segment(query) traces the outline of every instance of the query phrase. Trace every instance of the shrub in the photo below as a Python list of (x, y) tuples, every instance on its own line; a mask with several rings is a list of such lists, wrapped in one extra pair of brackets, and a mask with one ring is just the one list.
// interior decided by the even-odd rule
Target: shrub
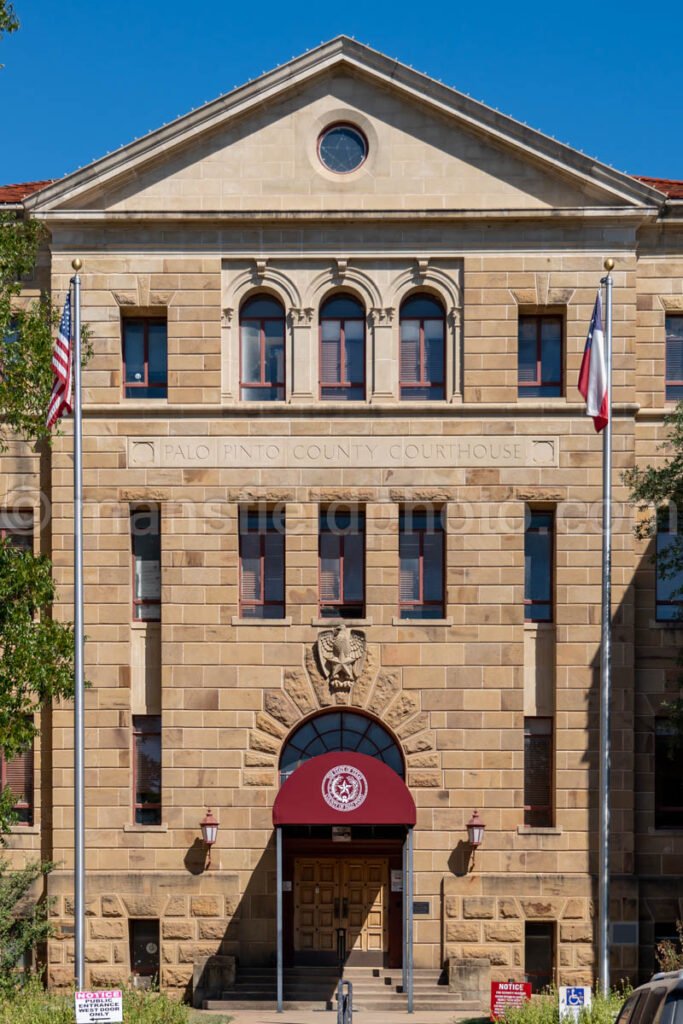
[[(45, 991), (39, 981), (34, 976), (23, 988), (0, 995), (0, 1024), (74, 1024), (74, 994), (57, 994)], [(128, 990), (124, 990), (124, 1019), (127, 1024), (189, 1024), (189, 1011), (186, 1006), (172, 1000), (163, 993)]]
[[(504, 1024), (560, 1024), (559, 1007), (559, 994), (557, 989), (551, 989), (545, 994), (535, 996), (520, 1007), (510, 1007), (503, 1017)], [(607, 997), (598, 992), (593, 991), (591, 1008), (581, 1011), (578, 1024), (612, 1024), (621, 1007), (630, 993), (630, 987), (612, 988)]]
[(661, 942), (656, 946), (655, 955), (660, 970), (665, 971), (674, 971), (683, 969), (683, 921), (679, 920), (676, 923), (676, 929), (678, 937), (676, 941), (666, 940)]
[(52, 869), (50, 862), (30, 864), (20, 870), (11, 870), (6, 862), (0, 860), (0, 993), (12, 988), (22, 980), (23, 975), (15, 969), (26, 953), (45, 941), (51, 931), (48, 915), (49, 904), (45, 901), (34, 902), (30, 895), (34, 883)]

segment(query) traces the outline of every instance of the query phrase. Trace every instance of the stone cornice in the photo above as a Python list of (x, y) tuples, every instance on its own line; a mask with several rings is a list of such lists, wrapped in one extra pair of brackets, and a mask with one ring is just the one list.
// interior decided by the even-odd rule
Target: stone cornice
[(109, 223), (119, 225), (129, 223), (188, 223), (209, 224), (254, 222), (267, 223), (308, 222), (315, 223), (335, 221), (340, 222), (426, 222), (555, 221), (581, 220), (600, 221), (625, 221), (639, 225), (656, 221), (659, 215), (657, 207), (601, 207), (540, 208), (536, 209), (421, 209), (312, 210), (158, 211), (110, 211), (72, 210), (38, 211), (35, 216), (49, 224), (67, 223), (84, 225)]

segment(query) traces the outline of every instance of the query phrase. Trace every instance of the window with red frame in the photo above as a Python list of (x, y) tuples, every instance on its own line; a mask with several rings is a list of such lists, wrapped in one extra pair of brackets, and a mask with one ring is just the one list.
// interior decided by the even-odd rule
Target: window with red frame
[(657, 717), (655, 721), (654, 752), (654, 777), (655, 789), (654, 812), (656, 829), (683, 829), (683, 777), (680, 764), (680, 753), (677, 748), (675, 727), (671, 721), (664, 717)]
[(240, 398), (245, 401), (272, 401), (285, 400), (285, 316), (283, 307), (277, 300), (267, 295), (258, 295), (248, 300), (242, 307), (240, 313)]
[(683, 315), (667, 315), (665, 319), (666, 354), (666, 369), (665, 394), (666, 400), (677, 401), (683, 399)]
[(271, 511), (240, 509), (239, 521), (240, 589), (240, 614), (244, 617), (271, 619), (283, 618), (285, 614), (285, 524), (284, 515), (276, 514)]
[(12, 545), (28, 551), (33, 551), (33, 513), (29, 511), (0, 511), (0, 538), (10, 542)]
[(526, 509), (525, 549), (525, 589), (524, 593), (525, 617), (526, 621), (543, 622), (553, 621), (553, 561), (554, 513), (550, 511), (537, 511)]
[(344, 510), (330, 509), (322, 512), (320, 516), (319, 549), (319, 579), (320, 617), (363, 618), (365, 605), (365, 576), (364, 569), (365, 547), (365, 514), (355, 509)]
[(8, 786), (16, 800), (13, 807), (18, 817), (17, 824), (26, 825), (33, 825), (34, 821), (34, 754), (33, 748), (8, 761), (0, 753), (0, 787), (3, 791)]
[(161, 825), (162, 796), (161, 783), (161, 716), (141, 715), (133, 717), (133, 782), (134, 804), (134, 823), (144, 825)]
[(417, 400), (437, 400), (445, 398), (445, 316), (443, 308), (437, 300), (426, 294), (418, 294), (409, 298), (402, 304), (400, 314), (400, 395), (402, 399)]
[(399, 605), (401, 618), (418, 619), (442, 618), (444, 614), (444, 538), (442, 510), (426, 511), (407, 509), (399, 513)]
[(338, 294), (327, 300), (320, 308), (320, 398), (332, 400), (363, 400), (365, 396), (365, 309), (352, 295)]
[(131, 318), (125, 317), (122, 321), (123, 362), (124, 394), (126, 398), (167, 398), (167, 319), (142, 317)]
[(551, 718), (537, 717), (527, 717), (524, 721), (524, 824), (533, 827), (551, 827), (553, 823), (553, 724)]
[(131, 513), (131, 533), (133, 572), (133, 620), (159, 620), (161, 615), (161, 583), (160, 516), (158, 510), (136, 510)]
[(678, 516), (676, 506), (666, 506), (657, 509), (656, 524), (657, 528), (656, 539), (655, 590), (656, 621), (679, 621), (683, 614), (683, 541), (679, 535), (677, 527)]
[(523, 398), (558, 397), (563, 393), (562, 377), (563, 373), (563, 318), (558, 315), (520, 315), (518, 325), (518, 396)]

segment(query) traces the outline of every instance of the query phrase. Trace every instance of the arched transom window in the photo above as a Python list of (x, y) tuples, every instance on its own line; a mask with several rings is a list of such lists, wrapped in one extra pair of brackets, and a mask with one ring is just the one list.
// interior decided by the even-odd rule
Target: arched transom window
[(354, 711), (325, 712), (303, 724), (291, 737), (285, 746), (281, 758), (280, 766), (281, 782), (285, 781), (301, 763), (320, 754), (337, 751), (347, 751), (363, 753), (382, 761), (404, 778), (404, 765), (402, 755), (395, 741), (384, 727), (373, 719)]
[(331, 400), (363, 400), (365, 396), (365, 311), (361, 303), (349, 294), (336, 294), (323, 303), (320, 310), (320, 398)]
[(402, 305), (400, 311), (400, 399), (425, 400), (437, 400), (445, 398), (445, 315), (442, 305), (429, 294), (420, 293), (410, 296)]
[(240, 311), (240, 398), (245, 401), (272, 401), (285, 400), (285, 316), (283, 307), (277, 300), (266, 294), (254, 296), (245, 302)]

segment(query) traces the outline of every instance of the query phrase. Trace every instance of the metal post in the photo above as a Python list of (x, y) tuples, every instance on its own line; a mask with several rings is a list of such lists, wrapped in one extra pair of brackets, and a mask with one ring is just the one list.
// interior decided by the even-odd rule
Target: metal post
[(402, 933), (403, 945), (402, 968), (402, 992), (407, 993), (407, 901), (406, 897), (407, 887), (407, 834), (402, 849), (402, 891), (401, 895), (402, 909)]
[(605, 285), (606, 312), (605, 337), (608, 401), (608, 421), (603, 433), (603, 484), (602, 583), (600, 690), (599, 815), (599, 878), (598, 965), (599, 985), (602, 992), (608, 993), (610, 985), (609, 952), (610, 824), (610, 758), (611, 652), (611, 526), (612, 428), (612, 280), (610, 272), (614, 264), (611, 259), (605, 262), (607, 276), (600, 282)]
[(413, 827), (408, 828), (407, 844), (406, 904), (407, 908), (406, 921), (407, 940), (406, 944), (407, 976), (407, 1009), (409, 1014), (413, 1012), (414, 977), (413, 964), (413, 859)]
[(276, 827), (276, 917), (277, 939), (277, 1013), (283, 1013), (283, 861), (282, 838), (282, 827)]
[(84, 777), (84, 635), (83, 612), (83, 533), (82, 510), (82, 415), (81, 368), (80, 278), (78, 272), (82, 262), (76, 258), (72, 264), (75, 274), (72, 280), (74, 305), (73, 328), (73, 373), (74, 395), (73, 415), (74, 445), (74, 624), (75, 650), (74, 737), (74, 888), (75, 920), (75, 979), (78, 990), (84, 989), (85, 899)]

